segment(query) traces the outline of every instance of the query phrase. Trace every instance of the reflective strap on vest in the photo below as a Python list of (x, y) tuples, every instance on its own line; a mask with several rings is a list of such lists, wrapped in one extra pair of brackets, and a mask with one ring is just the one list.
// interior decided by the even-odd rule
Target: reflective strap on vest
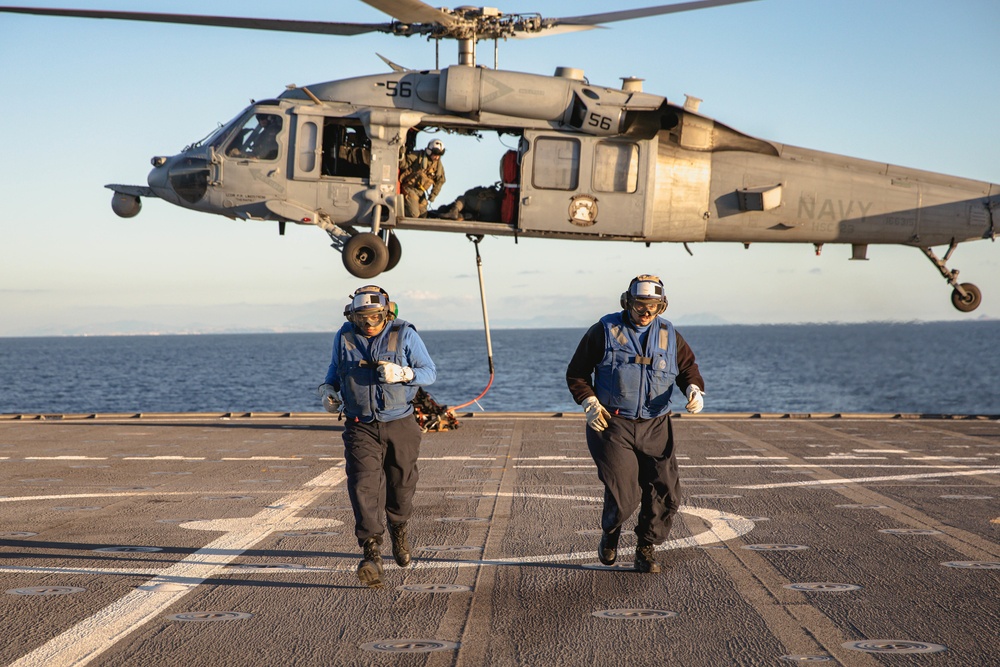
[(626, 333), (622, 330), (622, 326), (616, 325), (611, 327), (611, 332), (613, 336), (620, 344), (627, 347), (630, 343)]
[(391, 328), (387, 340), (387, 352), (394, 353), (398, 350), (399, 335), (400, 329), (403, 327), (390, 323)]

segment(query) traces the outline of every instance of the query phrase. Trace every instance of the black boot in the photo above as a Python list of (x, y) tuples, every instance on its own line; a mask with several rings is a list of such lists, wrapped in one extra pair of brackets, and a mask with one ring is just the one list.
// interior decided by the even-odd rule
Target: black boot
[(456, 201), (446, 210), (440, 213), (439, 217), (443, 219), (459, 221), (463, 220), (462, 212), (463, 206), (461, 201)]
[(357, 569), (357, 574), (360, 581), (367, 586), (371, 588), (381, 588), (383, 584), (383, 571), (381, 553), (380, 554), (381, 540), (377, 536), (366, 539), (363, 545), (364, 556)]
[(407, 522), (396, 524), (389, 524), (389, 531), (393, 556), (397, 564), (401, 567), (406, 567), (410, 564), (411, 560), (407, 538)]
[(655, 552), (655, 545), (640, 541), (637, 545), (633, 564), (636, 571), (646, 573), (659, 573), (661, 570), (660, 564), (657, 562)]
[(616, 562), (617, 556), (617, 550), (621, 529), (620, 527), (611, 533), (603, 532), (600, 542), (598, 552), (598, 556), (601, 563), (605, 565), (610, 566)]

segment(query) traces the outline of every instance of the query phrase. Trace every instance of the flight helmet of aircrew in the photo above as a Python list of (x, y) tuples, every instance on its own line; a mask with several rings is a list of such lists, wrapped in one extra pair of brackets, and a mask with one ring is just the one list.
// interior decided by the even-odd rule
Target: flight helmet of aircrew
[(445, 152), (445, 148), (443, 142), (438, 139), (433, 139), (428, 144), (425, 151), (428, 156), (443, 156)]
[(395, 319), (398, 313), (397, 305), (390, 300), (387, 291), (375, 285), (368, 285), (360, 288), (355, 291), (345, 309), (344, 316), (366, 337), (370, 337), (380, 334), (390, 320)]

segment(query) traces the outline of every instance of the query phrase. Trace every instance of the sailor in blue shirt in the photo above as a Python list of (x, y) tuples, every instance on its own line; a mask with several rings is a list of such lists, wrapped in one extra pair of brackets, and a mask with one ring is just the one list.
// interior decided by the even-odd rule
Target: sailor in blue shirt
[(400, 567), (407, 567), (411, 561), (407, 536), (407, 523), (413, 511), (412, 501), (418, 479), (417, 461), (421, 436), (411, 403), (419, 387), (432, 384), (436, 378), (436, 368), (414, 326), (396, 317), (397, 307), (382, 288), (370, 285), (358, 289), (345, 309), (347, 321), (335, 335), (332, 358), (324, 383), (319, 389), (325, 409), (332, 413), (343, 412), (347, 420), (343, 435), (348, 488), (356, 523), (355, 534), (365, 554), (356, 571), (361, 582), (375, 589), (383, 585), (381, 547), (384, 530), (383, 513), (387, 520), (394, 559)]
[(587, 420), (586, 439), (605, 489), (599, 558), (606, 566), (615, 563), (622, 524), (638, 509), (634, 568), (641, 572), (660, 572), (654, 548), (666, 540), (681, 499), (669, 406), (674, 384), (683, 389), (688, 399), (687, 410), (697, 414), (703, 407), (704, 382), (690, 347), (669, 321), (659, 316), (668, 306), (662, 282), (654, 275), (641, 275), (634, 278), (619, 300), (623, 311), (607, 314), (584, 335), (567, 369), (567, 384), (577, 403), (583, 405)]

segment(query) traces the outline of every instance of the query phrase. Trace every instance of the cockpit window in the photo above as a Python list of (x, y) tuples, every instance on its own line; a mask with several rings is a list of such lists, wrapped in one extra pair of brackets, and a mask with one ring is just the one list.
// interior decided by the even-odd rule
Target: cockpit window
[(257, 113), (249, 118), (233, 137), (225, 151), (227, 156), (265, 160), (272, 160), (277, 159), (279, 151), (277, 137), (282, 128), (283, 120), (279, 114)]

